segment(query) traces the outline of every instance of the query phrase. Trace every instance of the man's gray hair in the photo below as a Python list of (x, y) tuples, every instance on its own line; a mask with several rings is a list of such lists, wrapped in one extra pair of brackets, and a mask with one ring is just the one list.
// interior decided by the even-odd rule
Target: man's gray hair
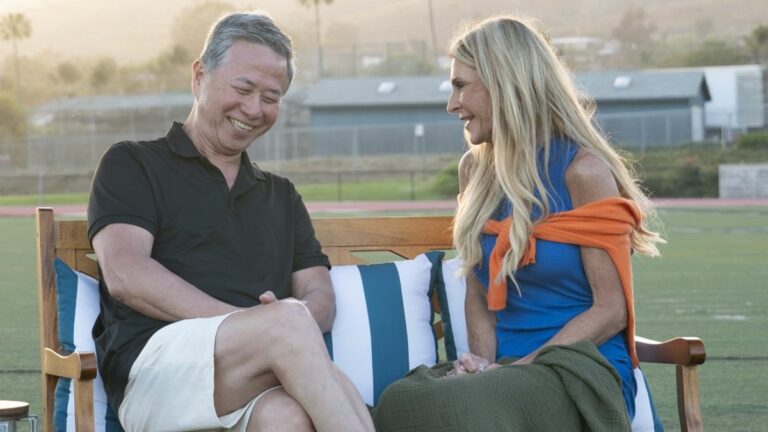
[(271, 49), (286, 59), (287, 65), (287, 80), (286, 91), (292, 81), (295, 68), (291, 38), (281, 30), (277, 26), (269, 15), (260, 11), (247, 13), (234, 13), (226, 15), (219, 19), (211, 29), (200, 57), (200, 61), (206, 71), (211, 71), (220, 66), (235, 40), (239, 40), (262, 45)]

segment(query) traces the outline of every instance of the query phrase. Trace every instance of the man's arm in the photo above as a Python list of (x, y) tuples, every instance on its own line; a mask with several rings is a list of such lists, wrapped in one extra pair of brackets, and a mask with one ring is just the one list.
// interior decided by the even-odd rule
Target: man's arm
[(335, 297), (329, 271), (325, 266), (316, 266), (293, 272), (291, 281), (292, 285), (291, 293), (294, 298), (304, 301), (323, 333), (330, 331), (335, 317)]
[(100, 230), (93, 238), (92, 244), (110, 294), (120, 302), (145, 315), (159, 320), (170, 321), (192, 318), (215, 316), (235, 311), (239, 309), (216, 299), (206, 294), (171, 272), (151, 257), (154, 238), (150, 232), (137, 226), (117, 223), (108, 225)]

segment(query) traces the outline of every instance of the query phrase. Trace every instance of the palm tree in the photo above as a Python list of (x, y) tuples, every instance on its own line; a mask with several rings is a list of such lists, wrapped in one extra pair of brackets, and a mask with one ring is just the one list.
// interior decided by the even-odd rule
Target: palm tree
[(31, 35), (31, 24), (24, 14), (20, 13), (8, 13), (0, 19), (0, 39), (12, 41), (14, 51), (15, 67), (16, 89), (17, 99), (19, 98), (20, 86), (19, 57), (17, 44), (19, 40), (27, 38)]
[(334, 0), (299, 0), (300, 4), (305, 7), (314, 6), (315, 17), (316, 39), (316, 47), (318, 71), (318, 77), (322, 76), (323, 72), (323, 59), (321, 45), (321, 30), (319, 10), (319, 4), (322, 2), (326, 4), (331, 4)]
[(432, 0), (428, 0), (427, 7), (428, 5), (428, 14), (430, 34), (431, 39), (432, 51), (432, 61), (435, 65), (435, 70), (438, 71), (439, 69), (439, 65), (438, 58), (441, 53), (440, 48), (438, 45), (436, 33)]

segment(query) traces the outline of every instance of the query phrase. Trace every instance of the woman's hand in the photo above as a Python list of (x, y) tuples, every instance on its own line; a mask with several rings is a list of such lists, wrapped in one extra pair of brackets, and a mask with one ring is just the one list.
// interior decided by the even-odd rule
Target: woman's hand
[(447, 373), (446, 376), (454, 376), (458, 375), (479, 373), (499, 367), (499, 364), (495, 363), (491, 363), (483, 357), (475, 355), (471, 353), (463, 353), (458, 360), (454, 361), (454, 368)]

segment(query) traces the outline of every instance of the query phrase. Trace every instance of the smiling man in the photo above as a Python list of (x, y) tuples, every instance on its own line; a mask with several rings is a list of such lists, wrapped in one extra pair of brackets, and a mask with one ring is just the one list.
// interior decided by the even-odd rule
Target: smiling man
[(282, 98), (293, 79), (292, 42), (265, 13), (241, 13), (225, 16), (214, 25), (201, 55), (192, 66), (192, 91), (196, 100), (184, 124), (174, 123), (166, 136), (153, 141), (116, 143), (104, 154), (94, 177), (88, 212), (89, 235), (99, 262), (101, 313), (93, 329), (99, 365), (110, 402), (127, 431), (219, 430), (354, 431), (372, 430), (371, 419), (357, 391), (329, 359), (320, 333), (329, 330), (335, 314), (328, 259), (321, 251), (301, 197), (288, 180), (263, 171), (250, 161), (246, 149), (275, 123)]

